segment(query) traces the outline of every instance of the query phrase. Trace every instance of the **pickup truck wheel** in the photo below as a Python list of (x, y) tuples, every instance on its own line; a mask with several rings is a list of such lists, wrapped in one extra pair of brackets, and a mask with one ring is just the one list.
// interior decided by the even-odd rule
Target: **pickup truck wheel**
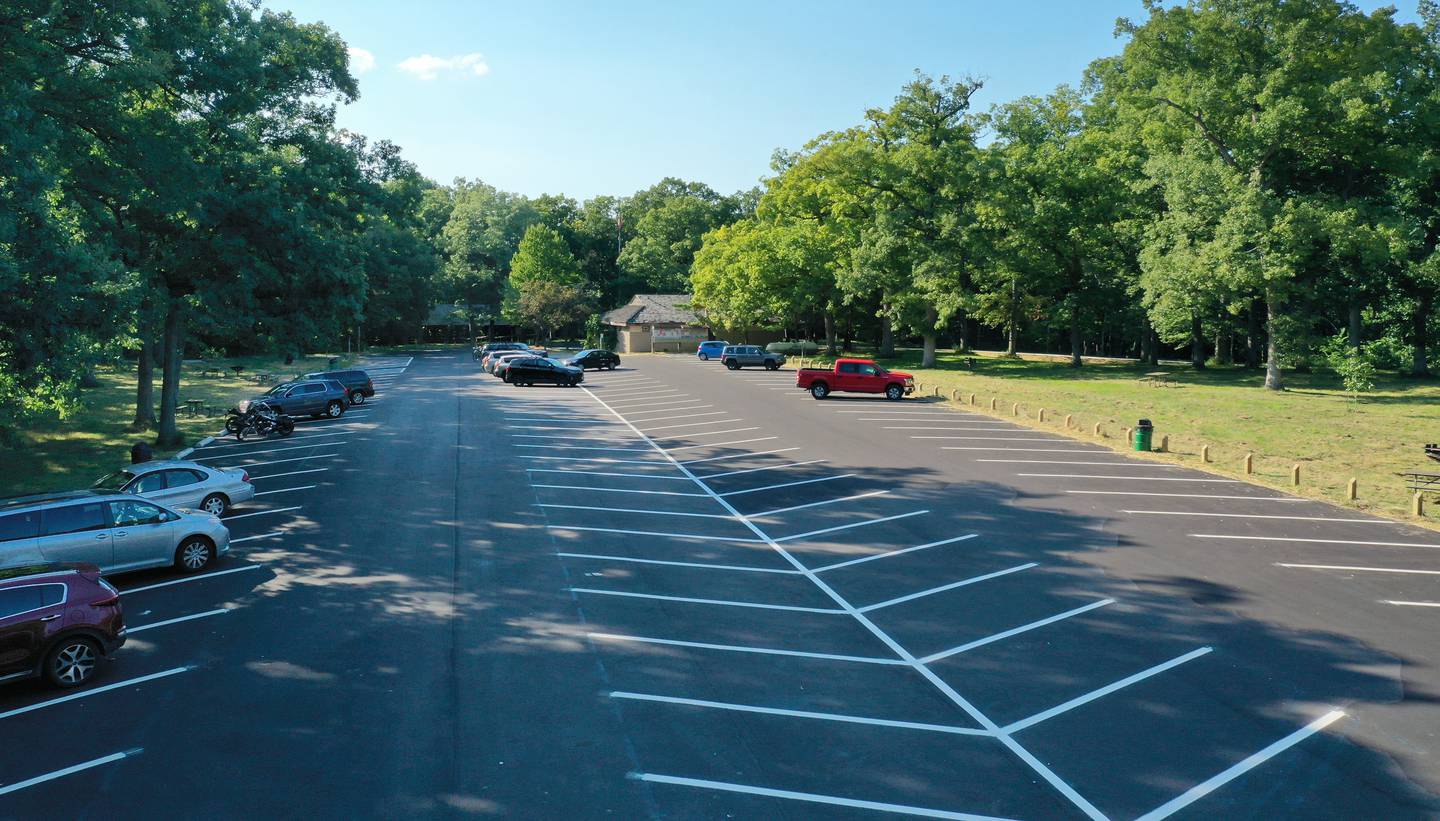
[(737, 360), (727, 360), (724, 364), (728, 369), (733, 370), (737, 370), (741, 367)]
[(827, 385), (823, 383), (816, 383), (811, 386), (810, 392), (814, 399), (821, 400), (826, 399), (830, 391)]
[(892, 384), (886, 387), (885, 394), (886, 398), (890, 400), (899, 400), (903, 398), (903, 388), (897, 384)]

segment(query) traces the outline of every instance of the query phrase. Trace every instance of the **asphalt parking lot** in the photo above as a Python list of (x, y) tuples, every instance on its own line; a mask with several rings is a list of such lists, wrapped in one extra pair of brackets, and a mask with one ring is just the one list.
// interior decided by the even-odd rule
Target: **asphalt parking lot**
[(558, 818), (875, 818), (887, 814), (947, 818), (1419, 818), (1436, 816), (1437, 565), (1435, 534), (1093, 446), (933, 402), (838, 395), (819, 403), (793, 388), (794, 372), (732, 371), (685, 357), (631, 356), (620, 370), (588, 374), (583, 388), (514, 388), (479, 372), (466, 351), (392, 360), (376, 401), (333, 421), (304, 422), (290, 439), (210, 443), (191, 458), (250, 470), (263, 497), (231, 514), (235, 549), (217, 571), (191, 579), (148, 573), (121, 579), (132, 640), (92, 687), (68, 701), (29, 684), (0, 692), (0, 718), (14, 738), (60, 738), (55, 743), (10, 745), (0, 757), (0, 817), (188, 814), (432, 815)]

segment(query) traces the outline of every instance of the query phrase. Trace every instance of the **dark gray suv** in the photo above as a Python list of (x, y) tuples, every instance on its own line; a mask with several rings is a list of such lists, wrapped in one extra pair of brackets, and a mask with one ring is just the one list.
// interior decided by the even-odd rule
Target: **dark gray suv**
[(348, 391), (344, 385), (333, 380), (305, 379), (278, 384), (261, 396), (250, 401), (264, 401), (277, 412), (292, 416), (309, 415), (316, 418), (324, 417), (337, 418), (343, 415), (349, 406)]
[(376, 392), (372, 379), (366, 371), (358, 369), (343, 370), (305, 374), (305, 380), (332, 380), (340, 383), (348, 390), (348, 400), (350, 405), (361, 405), (369, 398), (374, 397)]
[(735, 370), (745, 366), (762, 366), (768, 370), (775, 370), (785, 363), (786, 359), (783, 355), (767, 351), (761, 347), (752, 345), (726, 346), (721, 353), (722, 363), (731, 370)]

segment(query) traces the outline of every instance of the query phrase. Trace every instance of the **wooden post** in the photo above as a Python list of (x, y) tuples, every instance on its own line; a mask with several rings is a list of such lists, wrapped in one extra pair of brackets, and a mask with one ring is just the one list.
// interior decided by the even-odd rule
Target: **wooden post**
[(1301, 466), (1298, 464), (1293, 464), (1291, 470), (1291, 482), (1293, 486), (1299, 486), (1300, 482), (1300, 474)]
[(1160, 441), (1159, 450), (1161, 452), (1169, 452), (1169, 446), (1168, 435), (1163, 435)]
[(959, 389), (952, 390), (951, 399), (954, 401), (960, 401), (960, 393)]
[(1252, 475), (1254, 471), (1253, 461), (1254, 462), (1254, 453), (1247, 453), (1243, 461), (1243, 470), (1246, 475)]
[(1012, 416), (1019, 416), (1019, 403), (1012, 403)]
[(1046, 409), (1042, 407), (1038, 412), (1038, 421), (1043, 422), (1045, 421)]
[(1071, 429), (1073, 426), (1073, 416), (1067, 414), (1064, 419), (1064, 425), (1066, 429)]
[(993, 396), (990, 403), (990, 408), (992, 411), (997, 410), (998, 398)]
[(1209, 445), (1202, 445), (1200, 454), (1203, 463), (1210, 463), (1210, 449)]
[(1424, 517), (1425, 503), (1423, 493), (1417, 491), (1413, 496), (1411, 510), (1412, 515), (1419, 517)]
[(943, 395), (941, 388), (937, 385), (933, 389), (935, 397), (942, 397)]
[(1352, 477), (1347, 484), (1347, 500), (1352, 501), (1356, 501), (1358, 497), (1358, 479)]
[(1094, 423), (1092, 432), (1096, 437), (1101, 436), (1101, 426), (1099, 422)]
[(969, 404), (973, 406), (973, 405), (977, 405), (977, 399), (976, 394), (972, 392), (969, 395)]
[(1127, 426), (1123, 428), (1123, 442), (1128, 444), (1131, 440), (1132, 436), (1132, 428)]

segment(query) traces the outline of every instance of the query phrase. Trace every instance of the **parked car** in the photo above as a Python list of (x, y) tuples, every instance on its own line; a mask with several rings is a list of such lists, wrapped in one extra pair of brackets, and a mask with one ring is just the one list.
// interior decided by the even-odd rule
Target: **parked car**
[(914, 377), (909, 373), (888, 371), (871, 360), (847, 358), (837, 359), (831, 369), (813, 368), (802, 368), (797, 371), (797, 387), (808, 390), (815, 399), (823, 399), (833, 392), (840, 391), (883, 394), (890, 400), (898, 400), (914, 391)]
[(331, 380), (339, 383), (348, 390), (347, 396), (350, 405), (361, 405), (369, 398), (374, 397), (376, 392), (373, 381), (366, 371), (358, 369), (350, 369), (306, 374), (304, 379), (311, 380)]
[(713, 358), (719, 358), (726, 347), (731, 346), (728, 341), (713, 340), (701, 342), (697, 348), (696, 356), (703, 361), (707, 361)]
[(269, 404), (275, 412), (296, 416), (308, 414), (315, 418), (325, 417), (338, 418), (349, 408), (348, 391), (342, 384), (333, 380), (306, 380), (280, 383), (258, 398)]
[(102, 658), (110, 656), (126, 642), (126, 629), (118, 591), (101, 577), (98, 567), (83, 563), (40, 563), (0, 570), (0, 682), (42, 677), (53, 686), (72, 689), (93, 679)]
[(496, 365), (501, 360), (509, 357), (520, 356), (543, 356), (547, 353), (543, 350), (533, 349), (527, 346), (521, 348), (498, 350), (488, 353), (481, 361), (481, 368), (488, 373), (493, 373)]
[(503, 380), (505, 371), (511, 361), (516, 359), (533, 357), (537, 355), (529, 351), (506, 351), (490, 355), (485, 368), (487, 372)]
[(188, 461), (170, 460), (138, 463), (116, 471), (96, 481), (91, 488), (104, 491), (131, 493), (174, 507), (199, 510), (218, 517), (224, 514), (231, 506), (253, 500), (255, 489), (245, 470), (239, 468), (223, 469)]
[(591, 368), (597, 369), (614, 369), (620, 365), (620, 357), (613, 352), (602, 349), (586, 349), (563, 361), (566, 366), (578, 367), (583, 370)]
[(197, 572), (211, 568), (230, 547), (229, 531), (219, 518), (208, 513), (179, 509), (130, 494), (96, 490), (86, 490), (16, 497), (0, 500), (0, 568), (47, 562), (83, 562), (95, 565), (108, 574), (172, 565), (182, 572)]
[(547, 383), (571, 387), (579, 385), (584, 380), (584, 373), (582, 369), (565, 365), (554, 360), (540, 357), (520, 357), (509, 362), (503, 378), (512, 385), (532, 386), (536, 384)]
[(721, 355), (722, 363), (731, 370), (737, 370), (746, 366), (762, 366), (767, 370), (775, 370), (785, 363), (786, 357), (781, 354), (770, 352), (759, 346), (747, 345), (728, 346), (723, 349)]
[(492, 342), (477, 346), (472, 349), (472, 355), (475, 360), (481, 360), (488, 354), (498, 351), (513, 350), (523, 350), (529, 348), (525, 343), (513, 342)]

